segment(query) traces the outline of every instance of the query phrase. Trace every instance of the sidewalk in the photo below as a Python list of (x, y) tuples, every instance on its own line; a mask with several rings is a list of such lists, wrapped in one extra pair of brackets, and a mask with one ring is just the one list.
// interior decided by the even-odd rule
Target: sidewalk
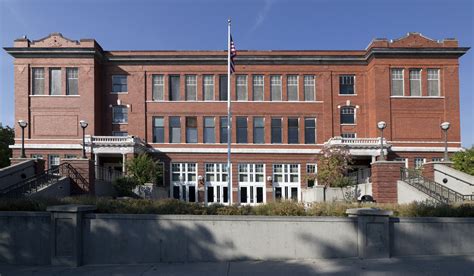
[(428, 257), (396, 258), (376, 260), (342, 259), (309, 260), (299, 261), (254, 261), (207, 263), (169, 263), (134, 265), (89, 265), (76, 268), (44, 266), (26, 266), (0, 265), (0, 276), (19, 275), (118, 275), (195, 275), (287, 275), (295, 276), (300, 275), (429, 275), (474, 275), (474, 256), (432, 256)]

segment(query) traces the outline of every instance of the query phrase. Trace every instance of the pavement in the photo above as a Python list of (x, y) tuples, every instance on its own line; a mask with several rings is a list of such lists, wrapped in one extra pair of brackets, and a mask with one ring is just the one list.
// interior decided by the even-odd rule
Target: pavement
[(374, 260), (346, 259), (304, 260), (292, 261), (249, 261), (227, 262), (171, 263), (128, 265), (87, 265), (75, 268), (50, 266), (24, 266), (0, 264), (0, 276), (19, 275), (46, 275), (50, 276), (59, 275), (114, 275), (118, 276), (139, 275), (161, 275), (165, 276), (186, 275), (203, 275), (207, 276), (216, 275), (298, 275), (465, 275), (474, 276), (474, 255), (472, 256), (438, 256), (382, 259)]

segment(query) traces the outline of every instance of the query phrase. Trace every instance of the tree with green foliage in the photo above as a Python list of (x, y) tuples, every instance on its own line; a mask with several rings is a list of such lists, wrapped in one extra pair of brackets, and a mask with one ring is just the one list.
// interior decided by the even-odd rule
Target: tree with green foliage
[(469, 149), (455, 153), (451, 158), (451, 161), (454, 163), (453, 166), (455, 169), (471, 175), (474, 175), (474, 146)]
[(321, 155), (319, 159), (317, 179), (319, 183), (327, 187), (338, 187), (342, 188), (347, 186), (351, 184), (350, 178), (346, 176), (352, 162), (352, 158), (349, 151), (346, 147), (333, 146), (331, 147), (326, 147), (321, 151)]
[(163, 166), (158, 162), (153, 160), (152, 157), (145, 153), (143, 153), (130, 160), (126, 163), (128, 175), (133, 178), (137, 181), (140, 186), (146, 183), (155, 182), (155, 183), (161, 179), (163, 174), (162, 170)]
[(9, 127), (8, 126), (4, 127), (0, 125), (0, 168), (6, 167), (10, 165), (10, 157), (12, 156), (12, 152), (8, 145), (14, 145), (14, 129)]

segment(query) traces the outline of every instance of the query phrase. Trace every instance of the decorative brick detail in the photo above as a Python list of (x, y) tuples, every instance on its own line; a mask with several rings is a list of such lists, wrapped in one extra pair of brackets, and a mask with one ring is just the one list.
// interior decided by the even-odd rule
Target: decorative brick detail
[(372, 186), (373, 196), (375, 200), (379, 203), (397, 203), (398, 199), (397, 192), (397, 182), (400, 178), (400, 168), (405, 166), (404, 162), (388, 161), (378, 161), (373, 163), (372, 164)]

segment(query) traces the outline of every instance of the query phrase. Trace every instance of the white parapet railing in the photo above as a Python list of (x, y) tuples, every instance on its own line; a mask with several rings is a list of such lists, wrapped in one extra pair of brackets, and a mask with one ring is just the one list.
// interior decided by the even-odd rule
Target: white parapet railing
[(132, 136), (86, 136), (85, 139), (86, 144), (90, 145), (92, 144), (95, 146), (125, 146), (144, 145), (143, 141), (140, 138)]
[[(325, 144), (329, 145), (330, 146), (342, 145), (346, 145), (350, 147), (380, 147), (381, 139), (380, 137), (372, 138), (345, 138), (336, 136), (329, 139)], [(391, 146), (387, 143), (387, 142), (385, 138), (383, 138), (383, 144), (384, 148)]]

